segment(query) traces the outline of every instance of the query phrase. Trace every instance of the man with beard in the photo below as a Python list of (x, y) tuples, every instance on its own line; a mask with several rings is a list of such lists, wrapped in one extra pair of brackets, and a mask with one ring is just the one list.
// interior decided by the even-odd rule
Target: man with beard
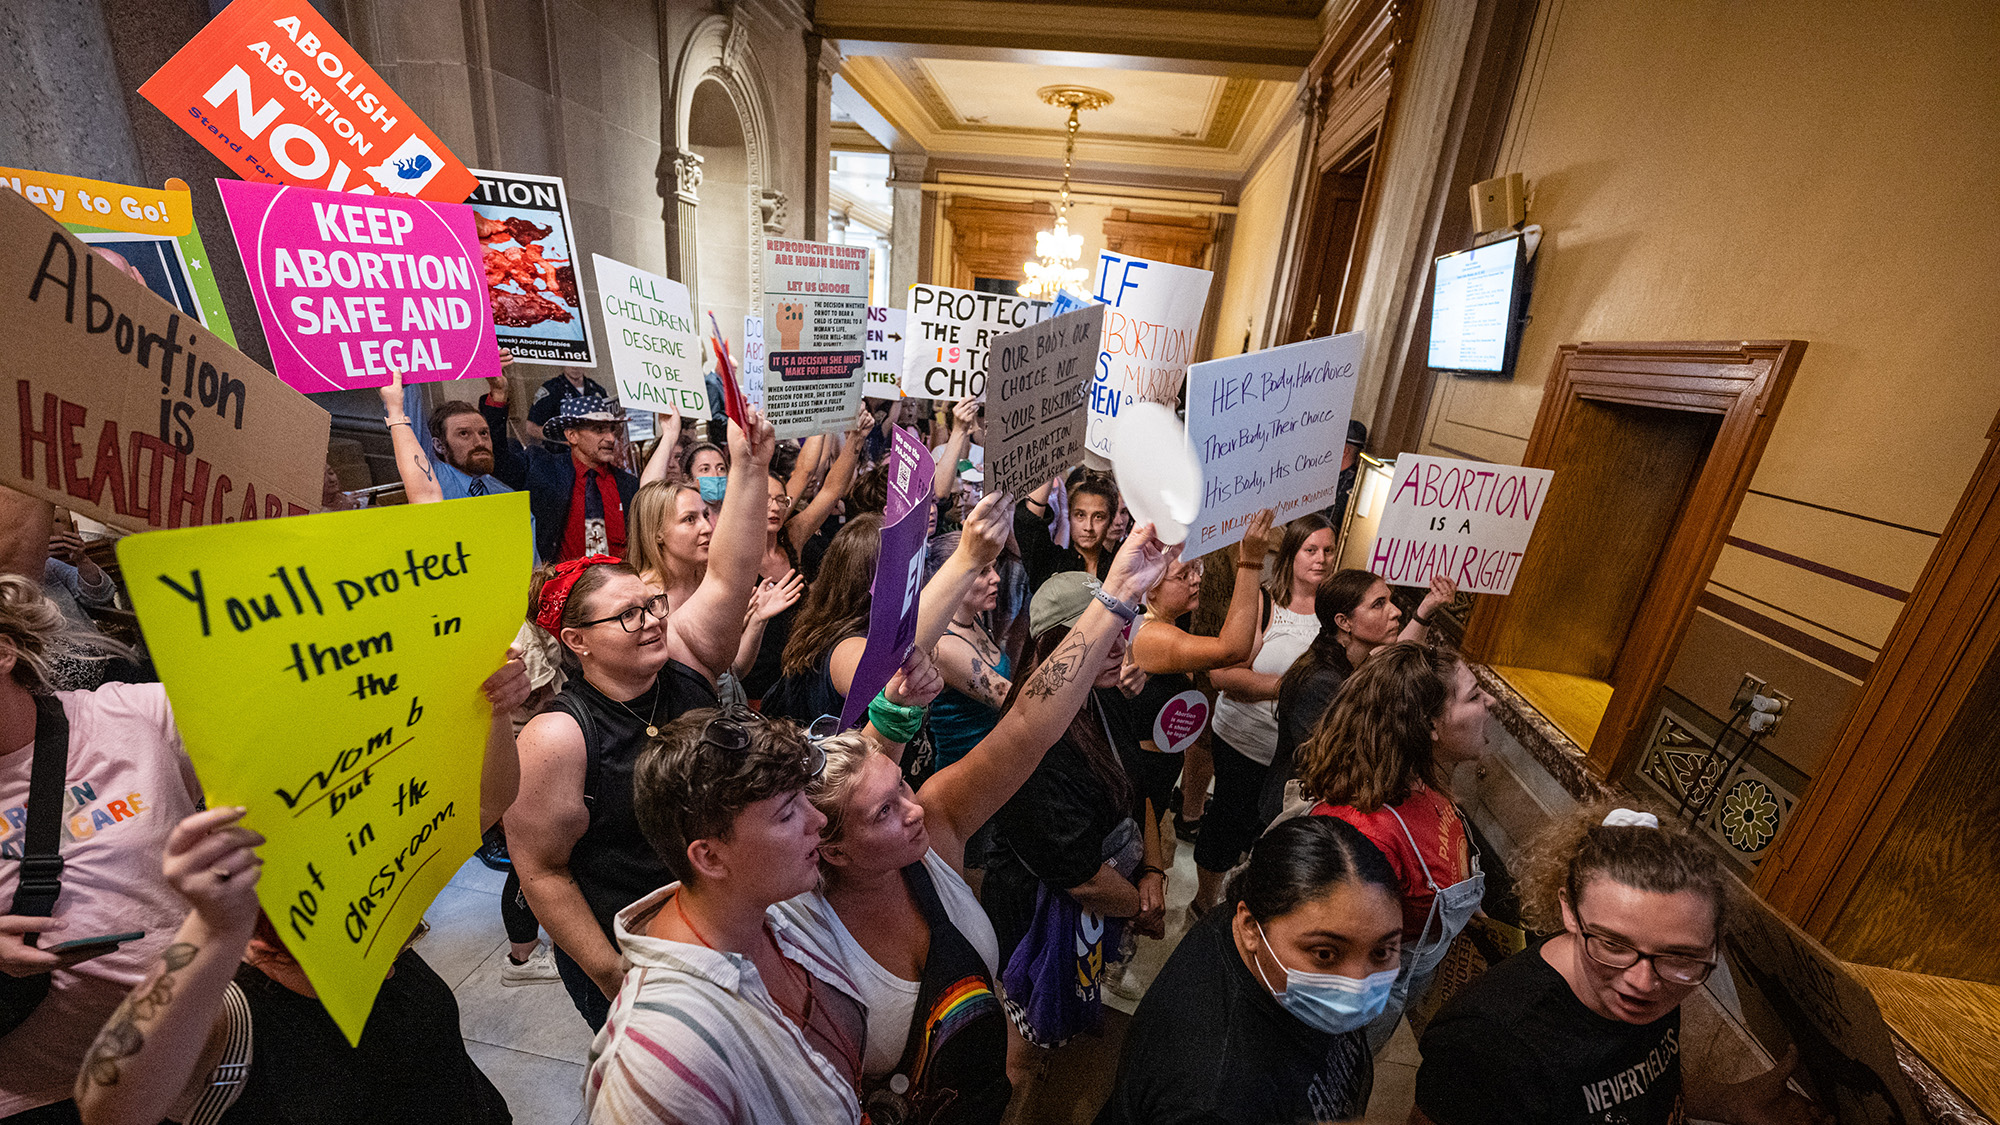
[(514, 491), (525, 484), (525, 463), (518, 445), (512, 441), (504, 425), (508, 381), (504, 376), (488, 378), (489, 393), (482, 403), (499, 411), (498, 441), (505, 444), (496, 452), (495, 432), (481, 408), (465, 401), (444, 401), (432, 410), (428, 423), (436, 458), (427, 455), (418, 442), (405, 409), (404, 389), (398, 379), (380, 389), (399, 472), (403, 478), (409, 503), (421, 503)]

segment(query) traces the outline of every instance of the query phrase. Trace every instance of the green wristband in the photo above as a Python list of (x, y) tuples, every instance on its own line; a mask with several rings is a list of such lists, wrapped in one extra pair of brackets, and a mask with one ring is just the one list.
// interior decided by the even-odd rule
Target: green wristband
[(916, 736), (922, 725), (929, 709), (926, 705), (908, 706), (897, 704), (887, 698), (885, 693), (879, 693), (868, 706), (867, 713), (868, 719), (883, 736), (893, 742), (906, 743)]

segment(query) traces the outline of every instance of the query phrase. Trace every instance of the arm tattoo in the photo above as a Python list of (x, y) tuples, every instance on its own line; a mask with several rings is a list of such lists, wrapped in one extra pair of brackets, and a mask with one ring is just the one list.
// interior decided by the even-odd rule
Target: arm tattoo
[(1080, 635), (1072, 635), (1041, 667), (1023, 691), (1029, 698), (1049, 698), (1056, 694), (1063, 686), (1082, 675), (1083, 659), (1089, 647), (1088, 639)]
[(158, 1018), (172, 1001), (176, 983), (175, 974), (192, 962), (198, 952), (198, 946), (183, 942), (170, 945), (162, 954), (163, 972), (146, 992), (130, 994), (122, 1001), (93, 1044), (83, 1063), (80, 1082), (113, 1087), (119, 1083), (121, 1062), (138, 1054), (144, 1048), (145, 1038), (138, 1025), (140, 1021), (150, 1022)]

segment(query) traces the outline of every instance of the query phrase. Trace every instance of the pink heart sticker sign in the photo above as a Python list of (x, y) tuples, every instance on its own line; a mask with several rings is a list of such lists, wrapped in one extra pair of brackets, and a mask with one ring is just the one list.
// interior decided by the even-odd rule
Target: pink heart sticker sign
[(1190, 690), (1180, 693), (1168, 700), (1155, 717), (1153, 742), (1163, 753), (1183, 753), (1196, 739), (1205, 727), (1210, 713), (1210, 705), (1200, 691)]

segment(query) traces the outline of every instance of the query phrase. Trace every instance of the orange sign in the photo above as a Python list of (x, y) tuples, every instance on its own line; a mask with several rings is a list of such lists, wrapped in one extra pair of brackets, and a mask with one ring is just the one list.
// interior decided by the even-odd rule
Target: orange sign
[(172, 118), (245, 180), (460, 203), (478, 186), (474, 175), (305, 0), (235, 0), (141, 87), (139, 93)]
[(193, 229), (189, 186), (178, 178), (167, 180), (165, 190), (112, 183), (46, 172), (0, 167), (0, 184), (13, 188), (51, 217), (65, 223), (123, 232), (171, 236), (185, 235)]

